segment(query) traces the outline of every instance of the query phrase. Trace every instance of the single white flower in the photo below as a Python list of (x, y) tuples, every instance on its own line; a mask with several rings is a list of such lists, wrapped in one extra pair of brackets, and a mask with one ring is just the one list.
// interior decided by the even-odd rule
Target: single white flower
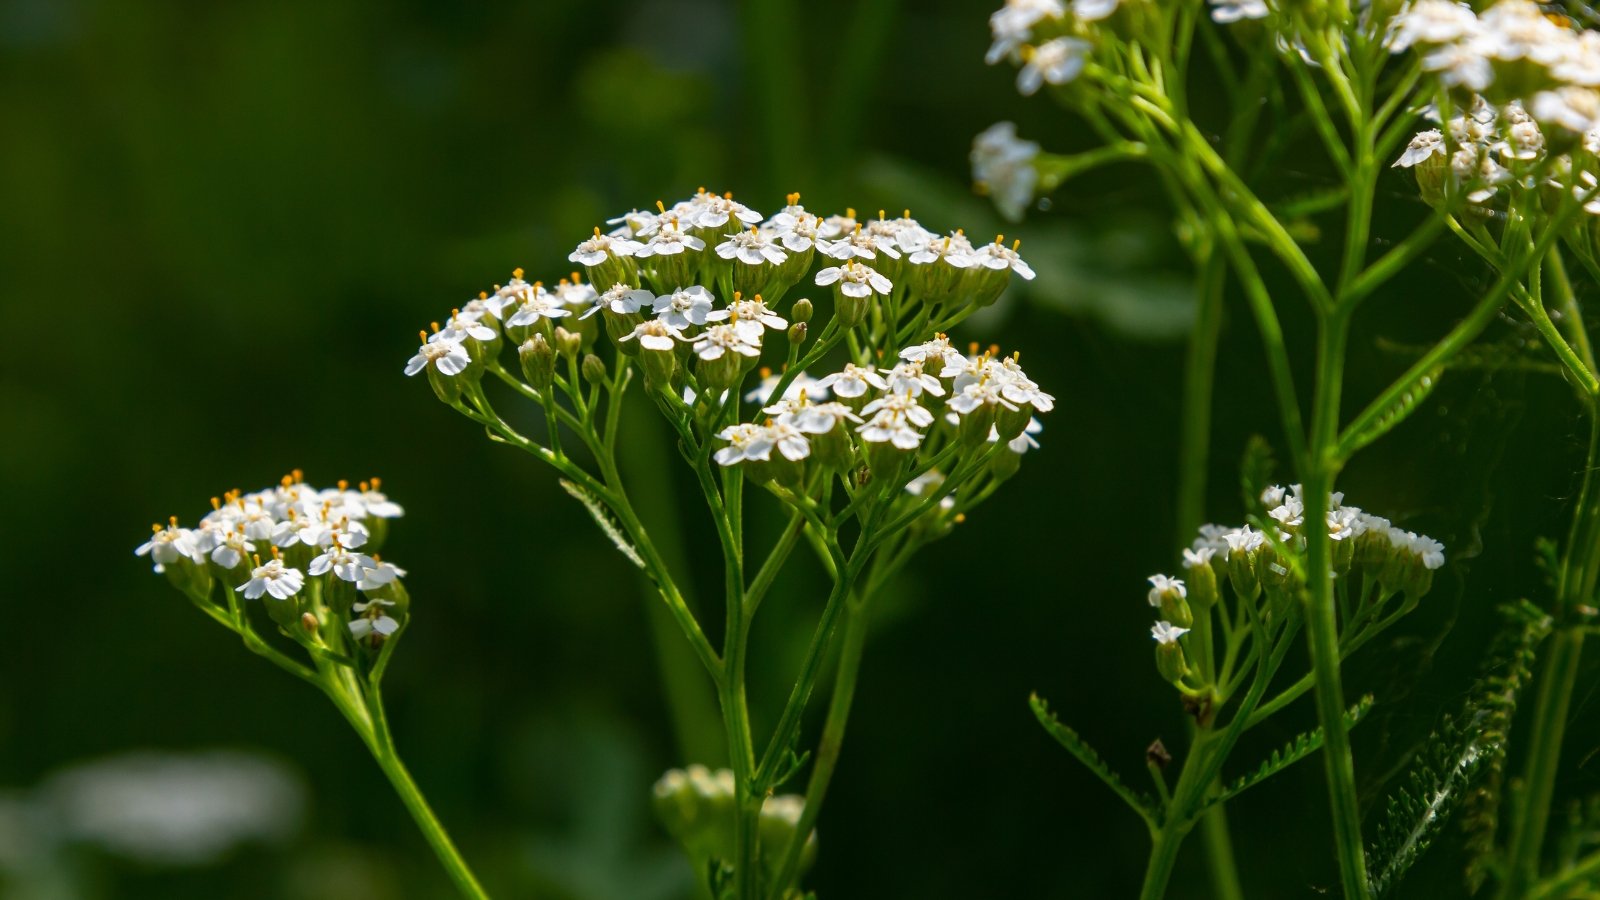
[(715, 360), (720, 358), (727, 352), (735, 352), (748, 357), (758, 357), (760, 353), (760, 342), (750, 342), (748, 332), (733, 325), (720, 324), (711, 326), (694, 339), (693, 350), (698, 357), (705, 360)]
[(350, 551), (335, 543), (311, 560), (306, 571), (313, 576), (321, 576), (331, 571), (341, 580), (354, 583), (361, 581), (365, 569), (376, 565), (375, 561), (367, 555)]
[(972, 254), (974, 249), (966, 236), (958, 231), (954, 234), (936, 238), (910, 254), (907, 258), (912, 264), (927, 265), (942, 261), (956, 268), (963, 269), (970, 268), (973, 264)]
[(525, 295), (520, 304), (506, 321), (507, 326), (526, 326), (533, 325), (541, 319), (556, 319), (568, 316), (572, 313), (558, 296), (540, 289)]
[(888, 383), (873, 369), (846, 363), (842, 371), (827, 375), (817, 381), (817, 385), (824, 389), (828, 389), (841, 398), (850, 399), (865, 395), (869, 389), (885, 390)]
[(1109, 17), (1115, 12), (1119, 0), (1072, 0), (1072, 11), (1077, 18), (1086, 22), (1098, 21)]
[(1451, 0), (1418, 0), (1395, 17), (1393, 32), (1388, 42), (1388, 48), (1393, 52), (1400, 52), (1415, 44), (1430, 45), (1442, 45), (1473, 37), (1480, 32), (1481, 28), (1478, 18), (1469, 5)]
[(355, 602), (350, 609), (359, 615), (347, 624), (353, 638), (359, 640), (375, 634), (382, 637), (390, 637), (399, 630), (399, 622), (384, 612), (382, 608), (394, 606), (393, 601), (383, 600), (376, 600), (368, 602)]
[(646, 242), (636, 251), (635, 256), (639, 258), (648, 258), (654, 256), (675, 255), (690, 251), (702, 251), (705, 247), (705, 242), (700, 238), (682, 231), (674, 218), (665, 224)]
[(893, 232), (886, 234), (882, 231), (866, 230), (859, 223), (855, 230), (836, 240), (818, 240), (817, 247), (824, 255), (837, 260), (865, 259), (875, 260), (880, 252), (894, 259), (900, 258), (900, 253), (895, 247), (896, 236)]
[[(825, 400), (829, 393), (828, 388), (822, 385), (820, 380), (801, 372), (796, 375), (785, 390), (782, 399), (784, 401), (796, 400), (804, 397), (812, 401)], [(775, 373), (765, 375), (757, 386), (748, 391), (743, 397), (746, 402), (766, 404), (770, 402), (772, 393), (783, 376)]]
[(1423, 59), (1423, 66), (1426, 70), (1439, 73), (1441, 83), (1448, 87), (1461, 87), (1474, 92), (1485, 90), (1493, 79), (1493, 71), (1489, 59), (1474, 42), (1446, 44), (1431, 51)]
[(835, 402), (813, 403), (805, 396), (784, 399), (764, 408), (763, 412), (775, 417), (776, 422), (787, 424), (807, 434), (825, 434), (830, 432), (844, 420), (860, 424), (864, 421), (842, 403)]
[(871, 267), (851, 259), (842, 266), (824, 268), (816, 274), (815, 283), (819, 286), (825, 286), (840, 282), (839, 291), (846, 296), (858, 298), (870, 297), (872, 293), (887, 295), (892, 289), (891, 281)]
[(1035, 276), (1035, 272), (1019, 255), (1020, 240), (1014, 242), (1010, 248), (1002, 243), (998, 236), (995, 241), (976, 249), (972, 257), (975, 264), (993, 270), (1002, 270), (1009, 269), (1026, 280), (1032, 280)]
[(597, 295), (594, 306), (579, 317), (584, 320), (606, 308), (618, 315), (627, 315), (639, 312), (642, 308), (649, 306), (653, 308), (655, 297), (649, 290), (636, 289), (626, 283), (617, 283), (603, 293)]
[(562, 305), (570, 307), (590, 307), (596, 300), (599, 294), (592, 285), (581, 281), (577, 272), (573, 272), (571, 280), (562, 279), (553, 293)]
[(1059, 0), (1008, 0), (1005, 6), (993, 13), (989, 19), (993, 42), (985, 57), (986, 63), (992, 65), (1007, 57), (1014, 57), (1022, 45), (1032, 40), (1032, 26), (1044, 18), (1059, 19), (1065, 15), (1065, 8)]
[(281, 600), (295, 595), (303, 587), (304, 577), (300, 570), (288, 567), (278, 558), (272, 558), (264, 564), (259, 564), (252, 570), (250, 580), (234, 589), (239, 593), (243, 593), (246, 599), (257, 599), (264, 593)]
[(925, 391), (934, 396), (944, 396), (945, 390), (938, 378), (924, 371), (924, 363), (920, 361), (906, 360), (889, 369), (879, 370), (886, 376), (887, 388), (892, 393), (919, 396)]
[(706, 317), (707, 321), (722, 321), (727, 320), (744, 335), (747, 342), (759, 345), (765, 329), (784, 331), (788, 326), (788, 322), (771, 311), (759, 297), (748, 300), (735, 300), (726, 308), (709, 313)]
[(694, 285), (686, 288), (679, 288), (671, 293), (658, 296), (653, 300), (653, 311), (661, 320), (674, 327), (680, 329), (706, 324), (714, 302), (713, 295), (704, 286)]
[(943, 371), (944, 366), (965, 364), (965, 357), (950, 344), (948, 335), (941, 333), (927, 342), (902, 349), (899, 354), (900, 359), (921, 363), (926, 367), (933, 362), (937, 362), (939, 371)]
[(1408, 538), (1408, 547), (1419, 559), (1427, 570), (1435, 570), (1443, 566), (1445, 561), (1443, 544), (1438, 541), (1424, 535), (1410, 534)]
[(1058, 37), (1034, 47), (1031, 53), (1024, 51), (1025, 62), (1019, 71), (1017, 81), (1018, 91), (1025, 96), (1030, 96), (1037, 92), (1043, 84), (1061, 85), (1073, 80), (1082, 72), (1092, 46), (1085, 40), (1069, 37)]
[(203, 562), (204, 558), (196, 546), (194, 533), (190, 529), (178, 527), (175, 516), (168, 526), (152, 525), (152, 537), (135, 549), (137, 556), (150, 556), (157, 570), (186, 558), (198, 562)]
[(580, 243), (568, 257), (569, 261), (587, 266), (597, 266), (612, 257), (633, 257), (643, 245), (638, 242), (626, 237), (602, 234), (597, 226), (592, 237)]
[(707, 192), (702, 188), (689, 203), (690, 216), (684, 218), (691, 226), (709, 229), (720, 229), (735, 219), (747, 225), (756, 225), (765, 218), (759, 213), (733, 200), (730, 194), (717, 195)]
[(1209, 0), (1212, 8), (1211, 15), (1214, 22), (1225, 25), (1244, 20), (1253, 20), (1265, 18), (1270, 14), (1270, 9), (1264, 0)]
[(1407, 148), (1391, 166), (1409, 168), (1417, 165), (1434, 155), (1444, 156), (1447, 151), (1441, 132), (1437, 129), (1431, 129), (1419, 133), (1412, 139)]
[(634, 209), (620, 216), (606, 220), (607, 225), (622, 226), (627, 229), (627, 233), (636, 236), (642, 236), (652, 234), (657, 230), (660, 216), (655, 212)]
[(1148, 604), (1153, 607), (1160, 607), (1163, 596), (1174, 595), (1181, 600), (1187, 597), (1187, 592), (1185, 584), (1181, 579), (1173, 578), (1163, 574), (1151, 575), (1148, 580), (1151, 586), (1147, 596)]
[(1189, 633), (1190, 629), (1175, 626), (1165, 621), (1159, 621), (1152, 626), (1151, 631), (1152, 636), (1160, 645), (1175, 645), (1183, 635)]
[(378, 590), (400, 578), (405, 577), (406, 571), (388, 562), (375, 558), (375, 563), (370, 567), (364, 568), (361, 579), (357, 582), (357, 588), (364, 591)]
[(217, 565), (224, 569), (230, 570), (236, 567), (251, 554), (255, 553), (255, 545), (246, 538), (241, 528), (226, 537), (210, 552), (210, 559)]
[(649, 350), (670, 352), (674, 350), (678, 342), (685, 340), (681, 330), (663, 318), (645, 320), (634, 327), (632, 332), (619, 338), (623, 341), (638, 339), (641, 347)]
[[(1000, 121), (975, 137), (970, 155), (973, 181), (981, 191), (988, 193), (1001, 213), (1013, 221), (1021, 218), (1024, 210), (1033, 199), (1038, 177), (1034, 162), (1040, 150), (1039, 143), (1018, 139), (1014, 123)], [(930, 247), (926, 242), (910, 260), (919, 264), (933, 261), (933, 254), (919, 259)], [(950, 251), (947, 240), (944, 252)]]
[(718, 438), (729, 442), (728, 446), (718, 449), (714, 455), (715, 462), (723, 466), (730, 466), (749, 460), (764, 461), (769, 459), (773, 443), (766, 427), (752, 423), (742, 423), (726, 427), (717, 434)]
[(888, 442), (901, 449), (915, 449), (924, 437), (920, 430), (932, 424), (934, 420), (932, 413), (918, 403), (916, 398), (906, 395), (886, 394), (864, 407), (863, 414), (872, 417), (856, 429), (864, 441), (872, 442)]
[(771, 236), (752, 226), (749, 230), (729, 234), (724, 242), (715, 247), (717, 254), (724, 259), (737, 259), (744, 264), (755, 265), (767, 264), (780, 265), (787, 259), (788, 253), (774, 241)]
[(1216, 552), (1216, 548), (1212, 546), (1205, 546), (1197, 548), (1185, 548), (1182, 552), (1184, 568), (1196, 568), (1209, 565)]
[(1541, 91), (1534, 95), (1530, 102), (1528, 110), (1537, 121), (1558, 126), (1572, 132), (1582, 134), (1600, 125), (1600, 92), (1590, 88), (1574, 86), (1564, 86), (1553, 90)]
[(368, 482), (363, 482), (360, 487), (363, 502), (369, 515), (378, 518), (397, 518), (404, 515), (404, 510), (400, 505), (390, 500), (387, 495), (380, 491), (381, 480), (375, 477)]
[(464, 346), (460, 341), (448, 339), (433, 341), (424, 332), (422, 336), (424, 341), (417, 353), (406, 364), (405, 371), (406, 376), (413, 376), (420, 372), (431, 363), (444, 375), (454, 376), (466, 370), (471, 363), (471, 359)]

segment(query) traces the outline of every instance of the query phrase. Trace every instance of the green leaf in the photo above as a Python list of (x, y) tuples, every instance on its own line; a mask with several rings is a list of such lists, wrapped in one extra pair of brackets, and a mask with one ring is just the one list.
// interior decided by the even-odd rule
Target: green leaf
[(1095, 750), (1091, 747), (1071, 728), (1063, 724), (1051, 713), (1045, 700), (1033, 693), (1029, 702), (1034, 714), (1046, 731), (1121, 798), (1153, 828), (1157, 826), (1162, 814), (1154, 800), (1147, 795), (1137, 793), (1127, 786)]
[(1474, 891), (1480, 886), (1489, 867), (1496, 828), (1501, 776), (1509, 730), (1520, 691), (1529, 679), (1534, 648), (1551, 627), (1550, 618), (1525, 601), (1501, 609), (1508, 622), (1494, 640), (1481, 673), (1459, 712), (1445, 718), (1414, 757), (1402, 787), (1390, 797), (1368, 857), (1369, 879), (1375, 896), (1389, 893), (1425, 850), (1459, 807), (1466, 806), (1467, 884)]
[(1241, 462), (1240, 474), (1244, 505), (1247, 514), (1263, 517), (1267, 514), (1261, 500), (1262, 493), (1271, 484), (1276, 463), (1273, 450), (1267, 439), (1257, 433), (1248, 439)]
[[(1319, 727), (1297, 736), (1282, 748), (1273, 752), (1254, 772), (1224, 786), (1219, 793), (1208, 799), (1201, 809), (1232, 800), (1240, 794), (1306, 758), (1323, 746), (1325, 735), (1323, 729)], [(1363, 719), (1373, 706), (1373, 696), (1365, 695), (1344, 713), (1344, 726), (1347, 731), (1351, 729)]]
[(1403, 393), (1366, 428), (1350, 437), (1348, 445), (1340, 447), (1347, 456), (1366, 446), (1384, 435), (1405, 420), (1431, 393), (1436, 386), (1442, 373), (1442, 368), (1437, 367), (1421, 376), (1411, 388)]
[(597, 525), (623, 555), (633, 564), (642, 570), (647, 567), (637, 551), (625, 537), (599, 500), (574, 482), (563, 478), (559, 480), (560, 485), (570, 495), (581, 502), (590, 513)]

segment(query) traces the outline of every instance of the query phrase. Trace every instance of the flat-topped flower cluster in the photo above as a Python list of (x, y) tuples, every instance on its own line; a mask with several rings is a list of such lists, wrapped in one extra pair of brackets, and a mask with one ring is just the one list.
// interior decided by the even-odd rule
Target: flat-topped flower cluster
[(275, 486), (248, 493), (236, 489), (211, 499), (212, 509), (192, 528), (180, 524), (178, 516), (152, 526), (152, 536), (134, 552), (151, 558), (155, 569), (182, 585), (209, 584), (215, 578), (248, 601), (267, 597), (275, 619), (298, 620), (308, 584), (320, 593), (366, 594), (365, 600), (353, 601), (349, 609), (357, 615), (346, 624), (353, 637), (380, 639), (396, 632), (400, 623), (389, 613), (403, 570), (375, 553), (387, 530), (387, 520), (403, 516), (403, 509), (382, 491), (379, 478), (353, 485), (344, 481), (322, 490), (306, 483), (297, 469)]

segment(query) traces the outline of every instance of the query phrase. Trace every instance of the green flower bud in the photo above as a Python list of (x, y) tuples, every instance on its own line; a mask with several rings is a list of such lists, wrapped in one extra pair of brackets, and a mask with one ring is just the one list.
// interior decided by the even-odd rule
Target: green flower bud
[(855, 466), (856, 462), (852, 444), (846, 425), (841, 421), (828, 431), (821, 434), (809, 435), (812, 451), (810, 459), (831, 470), (842, 472), (847, 471)]
[(529, 385), (536, 390), (543, 391), (552, 385), (555, 372), (555, 352), (543, 334), (535, 334), (519, 346), (519, 357), (523, 373)]
[(1210, 547), (1198, 551), (1188, 550), (1184, 551), (1185, 570), (1188, 598), (1200, 612), (1204, 616), (1219, 601), (1219, 590), (1216, 572), (1212, 564), (1214, 552)]
[(738, 353), (725, 350), (721, 355), (713, 359), (698, 357), (696, 365), (696, 377), (700, 382), (713, 396), (731, 388), (740, 381), (744, 368), (744, 357)]
[(1035, 407), (1030, 403), (1017, 404), (1016, 410), (1002, 404), (996, 409), (994, 425), (1001, 441), (1008, 441), (1014, 439), (1023, 433), (1033, 416)]
[[(968, 412), (960, 416), (957, 428), (959, 438), (964, 445), (974, 449), (983, 447), (987, 444), (991, 430), (995, 426), (997, 413), (997, 404), (980, 402)], [(1006, 439), (1003, 434), (1001, 439)]]
[(1187, 599), (1187, 588), (1182, 580), (1158, 574), (1148, 578), (1151, 585), (1147, 598), (1150, 606), (1159, 608), (1162, 619), (1186, 630), (1193, 625), (1193, 617)]
[(1168, 622), (1162, 621), (1152, 626), (1151, 632), (1157, 643), (1155, 654), (1157, 667), (1162, 677), (1169, 682), (1176, 684), (1188, 673), (1185, 656), (1179, 638), (1188, 632), (1189, 628), (1177, 627)]
[[(582, 350), (584, 340), (581, 334), (572, 332), (558, 325), (554, 330), (555, 348), (563, 357), (574, 358)], [(592, 327), (592, 323), (583, 323), (588, 325)]]
[(807, 337), (808, 325), (804, 322), (795, 322), (788, 329), (786, 335), (789, 342), (796, 345), (803, 344)]
[(1256, 572), (1256, 560), (1260, 553), (1260, 548), (1247, 549), (1243, 546), (1231, 547), (1227, 560), (1229, 580), (1236, 595), (1246, 602), (1252, 602), (1259, 596), (1261, 584)]
[(1007, 450), (997, 453), (990, 459), (989, 470), (993, 477), (1002, 480), (1008, 479), (1019, 471), (1022, 455), (1008, 448)]
[(607, 381), (608, 373), (606, 365), (597, 355), (591, 353), (585, 355), (580, 366), (580, 370), (583, 378), (590, 383), (601, 384)]
[(440, 371), (436, 365), (428, 365), (427, 370), (427, 375), (429, 382), (439, 399), (449, 405), (453, 405), (459, 401), (468, 376), (466, 372), (456, 375), (448, 375)]
[(814, 312), (813, 302), (806, 298), (801, 298), (792, 305), (790, 318), (793, 322), (802, 324), (809, 322)]

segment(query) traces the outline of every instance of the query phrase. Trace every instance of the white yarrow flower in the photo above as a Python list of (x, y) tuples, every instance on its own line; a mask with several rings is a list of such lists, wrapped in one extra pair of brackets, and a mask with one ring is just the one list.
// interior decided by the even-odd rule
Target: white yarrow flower
[(1087, 61), (1091, 46), (1087, 41), (1069, 37), (1058, 37), (1039, 45), (1025, 55), (1026, 59), (1018, 74), (1017, 83), (1019, 92), (1025, 96), (1032, 96), (1046, 83), (1058, 85), (1072, 81), (1081, 73)]
[(280, 559), (274, 558), (252, 569), (250, 580), (234, 589), (239, 593), (243, 593), (246, 599), (256, 599), (266, 594), (281, 600), (294, 596), (303, 587), (304, 577), (300, 570), (286, 567)]

